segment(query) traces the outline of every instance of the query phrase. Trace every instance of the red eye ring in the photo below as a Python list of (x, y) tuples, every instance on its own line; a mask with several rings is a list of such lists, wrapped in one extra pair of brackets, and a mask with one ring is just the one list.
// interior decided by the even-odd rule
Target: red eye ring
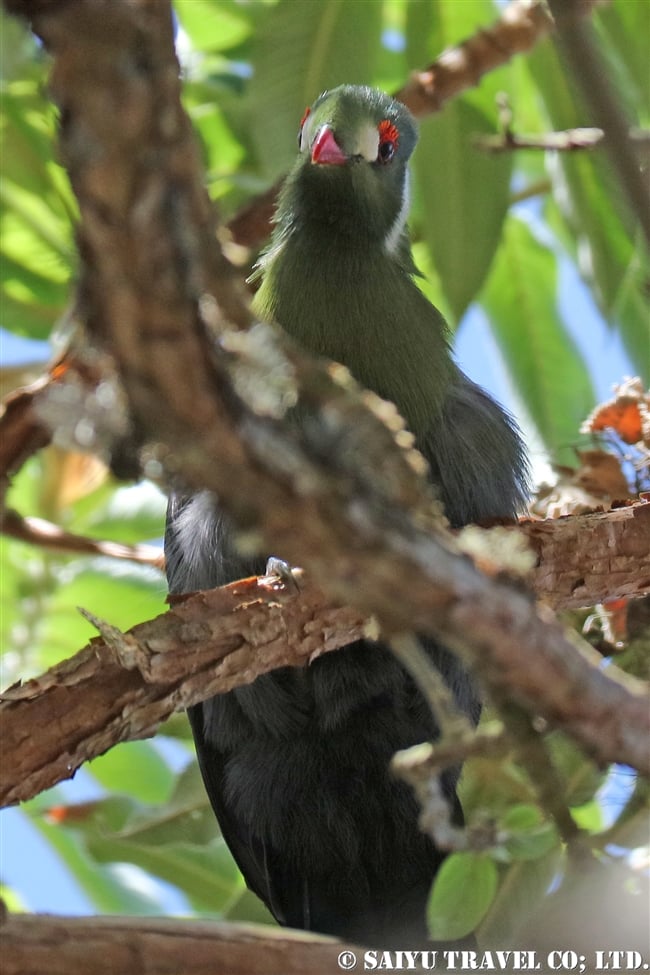
[(308, 105), (304, 112), (300, 122), (300, 127), (301, 129), (304, 125), (307, 119), (311, 113), (311, 109)]
[(379, 139), (378, 154), (377, 160), (383, 163), (389, 162), (393, 157), (398, 148), (399, 140), (399, 133), (397, 128), (389, 119), (383, 119), (378, 126)]

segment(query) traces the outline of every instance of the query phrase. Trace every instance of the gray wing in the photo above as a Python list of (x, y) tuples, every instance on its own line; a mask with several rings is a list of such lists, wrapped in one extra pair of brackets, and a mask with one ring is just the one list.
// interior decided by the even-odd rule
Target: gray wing
[(529, 492), (530, 474), (524, 446), (516, 422), (485, 391), (471, 381), (459, 370), (457, 379), (449, 389), (442, 412), (419, 447), (431, 465), (432, 479), (439, 485), (447, 516), (454, 527), (503, 519), (513, 519), (524, 510)]

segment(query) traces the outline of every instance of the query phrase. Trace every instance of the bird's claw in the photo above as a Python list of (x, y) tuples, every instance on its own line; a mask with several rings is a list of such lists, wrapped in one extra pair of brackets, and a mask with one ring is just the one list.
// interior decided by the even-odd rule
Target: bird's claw
[(294, 568), (287, 562), (276, 557), (270, 557), (267, 561), (264, 577), (259, 581), (268, 585), (279, 582), (286, 588), (293, 588), (298, 591), (300, 588), (298, 583), (297, 576), (301, 573), (300, 569)]

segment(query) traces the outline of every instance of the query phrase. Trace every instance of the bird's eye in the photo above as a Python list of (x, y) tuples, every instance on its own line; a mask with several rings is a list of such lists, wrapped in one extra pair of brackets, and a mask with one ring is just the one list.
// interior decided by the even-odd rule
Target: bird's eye
[(395, 125), (386, 118), (378, 125), (379, 140), (377, 162), (386, 163), (390, 162), (398, 148), (399, 134)]
[(381, 143), (380, 144), (378, 150), (378, 160), (384, 163), (390, 162), (395, 152), (395, 143), (391, 141), (386, 141)]
[(307, 119), (311, 113), (311, 108), (308, 106), (303, 114), (302, 118), (300, 122), (299, 130), (298, 135), (298, 146), (301, 151), (303, 147), (303, 138), (302, 140), (304, 126)]

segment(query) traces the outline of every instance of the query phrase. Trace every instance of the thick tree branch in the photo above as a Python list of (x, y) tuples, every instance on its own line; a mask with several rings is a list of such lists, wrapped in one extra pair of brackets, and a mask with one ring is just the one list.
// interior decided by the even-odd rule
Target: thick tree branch
[(577, 608), (594, 605), (612, 598), (643, 596), (650, 591), (650, 503), (642, 501), (610, 511), (566, 516), (561, 518), (522, 522), (519, 527), (537, 556), (537, 564), (528, 578), (529, 585), (544, 602), (556, 609)]
[[(312, 656), (365, 636), (377, 636), (377, 629), (354, 610), (329, 607), (314, 586), (289, 595), (280, 587), (250, 579), (185, 599), (166, 614), (122, 634), (97, 620), (104, 638), (92, 641), (87, 647), (38, 678), (6, 691), (0, 704), (0, 719), (3, 760), (0, 764), (0, 804), (19, 802), (70, 776), (84, 762), (99, 755), (118, 742), (151, 736), (173, 712), (252, 680), (259, 674), (284, 665), (305, 665)], [(31, 735), (33, 727), (57, 728), (57, 735)]]
[[(79, 766), (121, 741), (150, 736), (172, 712), (246, 683), (279, 666), (305, 666), (315, 656), (364, 637), (378, 637), (378, 625), (352, 609), (332, 607), (317, 588), (301, 583), (299, 592), (287, 591), (278, 581), (249, 579), (218, 589), (184, 598), (168, 613), (122, 634), (98, 620), (103, 637), (41, 676), (6, 691), (0, 704), (0, 737), (5, 751), (0, 768), (0, 803), (8, 804), (26, 799), (74, 773)], [(575, 735), (596, 759), (604, 764), (614, 758), (650, 772), (646, 741), (650, 717), (640, 683), (631, 680), (615, 681), (605, 676), (593, 660), (578, 655), (570, 639), (556, 626), (553, 645), (537, 649), (542, 658), (529, 665), (528, 645), (521, 643), (520, 634), (538, 623), (537, 610), (523, 594), (517, 594), (520, 606), (512, 606), (513, 595), (494, 586), (503, 644), (499, 657), (482, 663), (502, 672), (499, 694), (526, 701), (528, 708)], [(488, 621), (475, 613), (474, 593), (471, 589), (453, 610), (466, 618), (466, 639), (480, 641)], [(414, 585), (408, 576), (395, 576), (392, 598), (408, 602)], [(57, 736), (31, 736), (32, 727), (57, 727)], [(449, 599), (449, 592), (428, 590), (430, 605)], [(452, 607), (436, 608), (437, 619), (445, 619)], [(499, 687), (494, 675), (488, 674), (490, 685)]]
[(199, 920), (107, 917), (59, 917), (32, 915), (11, 915), (5, 918), (0, 929), (3, 947), (3, 975), (33, 975), (37, 972), (46, 972), (50, 975), (69, 975), (74, 972), (105, 975), (214, 975), (221, 972), (236, 975), (330, 975), (338, 970), (337, 957), (347, 947), (342, 943), (322, 936), (259, 925), (219, 923)]

